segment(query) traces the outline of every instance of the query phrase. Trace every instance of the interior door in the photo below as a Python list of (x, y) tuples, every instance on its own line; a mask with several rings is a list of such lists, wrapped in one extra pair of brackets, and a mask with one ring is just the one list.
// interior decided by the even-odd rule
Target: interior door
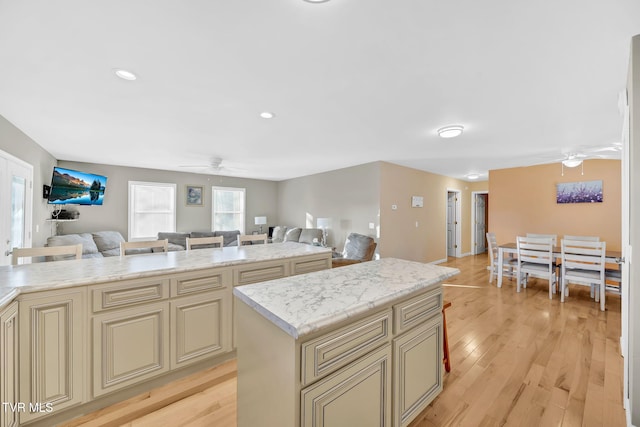
[(448, 192), (447, 211), (447, 256), (456, 257), (456, 192)]
[(622, 204), (621, 211), (622, 215), (621, 222), (621, 246), (623, 258), (625, 262), (621, 264), (622, 275), (621, 290), (622, 295), (621, 302), (621, 351), (624, 361), (624, 386), (623, 395), (626, 403), (629, 396), (629, 366), (632, 362), (629, 356), (629, 305), (630, 301), (629, 286), (631, 263), (630, 218), (630, 162), (631, 162), (629, 138), (630, 133), (629, 110), (626, 94), (624, 96), (623, 109), (622, 154), (621, 159), (622, 167), (621, 200)]
[(9, 265), (11, 261), (11, 248), (16, 247), (30, 247), (32, 242), (31, 230), (33, 190), (32, 191), (33, 167), (3, 152), (0, 152), (0, 213), (0, 265)]
[(476, 194), (475, 199), (475, 254), (483, 253), (487, 250), (486, 245), (486, 194)]

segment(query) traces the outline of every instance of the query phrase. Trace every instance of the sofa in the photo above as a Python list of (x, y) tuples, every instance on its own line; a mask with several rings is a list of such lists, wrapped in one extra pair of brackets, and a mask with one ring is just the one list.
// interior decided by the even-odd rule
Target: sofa
[[(48, 237), (46, 246), (58, 246), (82, 244), (83, 248), (82, 258), (90, 258), (116, 256), (120, 256), (120, 242), (126, 241), (120, 233), (115, 231), (98, 231), (100, 232), (60, 235)], [(54, 261), (71, 258), (67, 255), (46, 257), (46, 261)]]
[(320, 245), (322, 241), (323, 233), (321, 229), (280, 226), (275, 226), (272, 231), (270, 238), (270, 243), (295, 242), (309, 244), (315, 244)]

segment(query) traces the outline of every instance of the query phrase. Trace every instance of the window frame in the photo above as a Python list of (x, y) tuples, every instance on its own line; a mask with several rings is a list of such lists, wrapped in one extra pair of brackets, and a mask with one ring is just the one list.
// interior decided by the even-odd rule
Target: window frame
[(237, 191), (242, 192), (242, 204), (241, 227), (239, 227), (240, 234), (245, 234), (246, 224), (246, 188), (237, 187), (212, 186), (211, 197), (211, 231), (228, 231), (226, 230), (215, 230), (216, 206), (215, 207), (216, 202), (215, 191)]
[(144, 181), (128, 181), (128, 241), (140, 241), (153, 239), (157, 239), (157, 234), (153, 236), (133, 237), (133, 231), (135, 228), (133, 225), (135, 221), (134, 218), (136, 213), (133, 208), (133, 195), (132, 188), (136, 186), (143, 186), (158, 187), (171, 188), (173, 192), (172, 208), (173, 212), (173, 230), (161, 230), (159, 231), (175, 232), (177, 227), (177, 184), (173, 183), (154, 182)]

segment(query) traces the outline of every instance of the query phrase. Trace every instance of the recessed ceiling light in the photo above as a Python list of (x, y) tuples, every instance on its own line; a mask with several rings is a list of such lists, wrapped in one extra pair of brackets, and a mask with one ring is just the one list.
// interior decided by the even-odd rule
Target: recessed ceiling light
[(464, 127), (461, 125), (451, 125), (438, 129), (438, 131), (437, 131), (440, 137), (445, 138), (451, 138), (456, 137), (462, 134), (463, 132)]
[(306, 2), (313, 3), (321, 3), (329, 1), (330, 0), (305, 0)]
[(116, 75), (118, 77), (125, 80), (132, 81), (136, 80), (137, 78), (136, 74), (127, 70), (121, 69), (115, 69), (114, 72)]
[(265, 111), (265, 112), (260, 113), (260, 117), (264, 119), (271, 119), (275, 117), (275, 115), (274, 113)]

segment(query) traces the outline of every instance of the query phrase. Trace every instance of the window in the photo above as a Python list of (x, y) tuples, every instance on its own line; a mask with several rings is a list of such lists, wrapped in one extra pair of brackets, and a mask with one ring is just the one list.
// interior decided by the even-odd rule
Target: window
[(212, 187), (212, 230), (219, 231), (223, 231), (240, 230), (244, 235), (245, 225), (245, 194), (246, 190), (244, 188)]
[(141, 182), (129, 181), (129, 228), (128, 230), (129, 240), (142, 240), (157, 239), (158, 232), (174, 232), (176, 228), (176, 184), (148, 182)]

